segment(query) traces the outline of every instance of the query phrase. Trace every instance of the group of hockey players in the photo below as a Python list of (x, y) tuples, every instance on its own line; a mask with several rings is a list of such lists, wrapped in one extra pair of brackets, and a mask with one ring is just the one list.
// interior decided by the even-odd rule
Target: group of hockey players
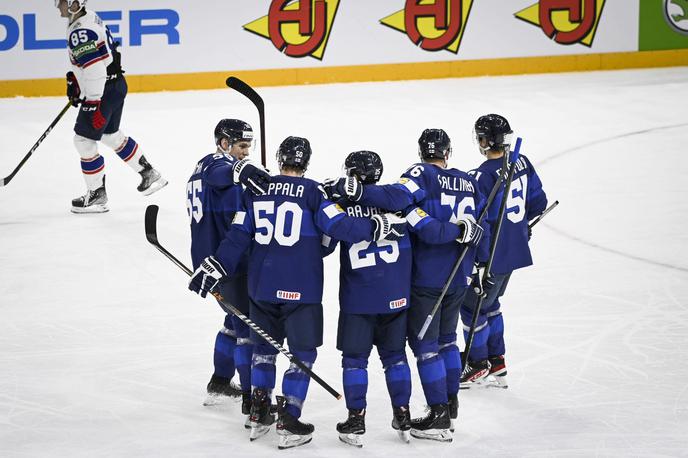
[[(313, 153), (308, 139), (288, 136), (277, 149), (278, 175), (273, 176), (247, 157), (253, 145), (253, 130), (244, 120), (222, 119), (215, 129), (216, 152), (200, 159), (187, 185), (187, 206), (191, 222), (194, 273), (188, 287), (204, 297), (209, 292), (229, 302), (280, 344), (287, 340), (292, 354), (311, 369), (323, 340), (323, 258), (340, 246), (339, 317), (336, 344), (342, 355), (342, 377), (348, 417), (336, 426), (341, 441), (360, 447), (365, 429), (368, 360), (373, 346), (377, 346), (392, 406), (392, 426), (404, 441), (412, 437), (450, 442), (459, 406), (458, 389), (480, 386), (507, 387), (502, 317), (499, 304), (512, 271), (531, 264), (528, 222), (544, 212), (547, 200), (535, 169), (524, 154), (517, 158), (505, 210), (490, 272), (480, 276), (488, 260), (504, 189), (503, 171), (513, 132), (504, 116), (489, 114), (477, 119), (474, 129), (479, 148), (487, 161), (469, 173), (448, 166), (452, 142), (442, 129), (424, 129), (417, 144), (421, 163), (413, 164), (395, 184), (379, 185), (384, 166), (379, 155), (371, 151), (354, 151), (345, 159), (346, 176), (320, 183), (304, 177)], [(275, 421), (281, 449), (309, 443), (315, 426), (299, 421), (311, 378), (294, 363), (282, 377), (282, 393), (273, 405), (278, 350), (236, 317), (228, 314), (215, 342), (215, 371), (208, 385), (208, 405), (218, 402), (224, 397), (241, 397), (241, 409), (252, 441), (267, 433)], [(411, 375), (406, 356), (407, 341), (415, 357), (421, 385), (429, 409), (425, 417), (410, 418)], [(457, 338), (459, 316), (467, 334), (479, 296), (483, 299), (466, 367), (462, 367)], [(495, 184), (498, 190), (481, 225), (476, 222)], [(466, 249), (460, 268), (443, 296), (442, 291), (459, 256)], [(440, 308), (422, 338), (418, 337), (427, 317), (441, 298)], [(240, 387), (232, 381), (235, 371), (239, 373)]]
[[(513, 133), (504, 116), (491, 114), (479, 117), (474, 126), (475, 139), (486, 161), (469, 173), (448, 166), (452, 150), (448, 134), (440, 129), (424, 129), (418, 141), (419, 163), (411, 165), (396, 183), (380, 185), (384, 163), (374, 151), (354, 151), (345, 159), (346, 176), (321, 183), (305, 177), (313, 152), (307, 138), (288, 137), (280, 144), (276, 156), (280, 173), (272, 175), (248, 157), (255, 146), (252, 127), (238, 119), (221, 119), (214, 131), (216, 151), (199, 160), (187, 185), (187, 207), (191, 223), (193, 274), (188, 287), (205, 298), (208, 292), (233, 306), (281, 345), (287, 339), (290, 352), (308, 368), (312, 368), (323, 340), (323, 258), (340, 248), (339, 314), (336, 344), (342, 356), (342, 377), (348, 417), (335, 427), (342, 442), (360, 447), (365, 429), (368, 363), (373, 346), (377, 346), (392, 407), (392, 427), (405, 442), (411, 437), (450, 442), (459, 410), (458, 389), (480, 386), (507, 387), (503, 320), (499, 303), (513, 271), (532, 264), (528, 243), (531, 235), (528, 222), (544, 212), (548, 201), (532, 164), (523, 154), (517, 159), (509, 189), (504, 179)], [(108, 211), (103, 157), (98, 154), (97, 141), (101, 141), (142, 176), (138, 190), (146, 196), (168, 184), (143, 156), (136, 140), (123, 134), (119, 126), (127, 90), (116, 42), (96, 14), (85, 9), (86, 0), (54, 0), (62, 16), (69, 20), (67, 37), (72, 69), (67, 76), (67, 96), (80, 109), (75, 126), (75, 141), (87, 187), (86, 194), (71, 201), (73, 213), (95, 213)], [(274, 397), (277, 349), (237, 316), (229, 313), (214, 343), (214, 373), (207, 387), (207, 406), (228, 398), (239, 398), (251, 441), (265, 435), (275, 422), (281, 449), (310, 443), (315, 427), (300, 420), (310, 381), (309, 374), (293, 362), (282, 376), (282, 395)], [(412, 419), (409, 406), (412, 383), (405, 344), (412, 349), (428, 410), (425, 415)], [(466, 337), (477, 307), (479, 312), (465, 368), (456, 341), (460, 317)], [(464, 254), (456, 276), (446, 285), (460, 255)], [(428, 328), (423, 325), (439, 301), (439, 306)], [(500, 201), (507, 202), (504, 218), (499, 218)], [(487, 196), (499, 190), (489, 206)], [(478, 221), (484, 208), (488, 217)]]

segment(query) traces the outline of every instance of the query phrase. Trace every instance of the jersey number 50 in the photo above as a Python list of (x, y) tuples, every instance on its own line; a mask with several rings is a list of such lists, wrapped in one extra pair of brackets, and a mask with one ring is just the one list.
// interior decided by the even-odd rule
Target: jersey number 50
[[(275, 221), (274, 225), (267, 216), (275, 214), (275, 201), (257, 201), (253, 203), (254, 209), (256, 231), (255, 236), (255, 241), (260, 244), (267, 245), (274, 239), (279, 245), (286, 246), (292, 246), (299, 241), (303, 214), (303, 210), (294, 202), (284, 202), (277, 206)], [(288, 235), (286, 230), (287, 226), (288, 216), (291, 220)], [(258, 232), (258, 229), (263, 229), (265, 232)]]

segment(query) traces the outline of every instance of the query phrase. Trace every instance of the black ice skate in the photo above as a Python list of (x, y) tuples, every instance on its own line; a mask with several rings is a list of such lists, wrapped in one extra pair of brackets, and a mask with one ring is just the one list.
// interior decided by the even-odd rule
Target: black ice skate
[(410, 434), (411, 424), (410, 411), (408, 406), (403, 406), (399, 407), (393, 407), (393, 413), (392, 428), (397, 431), (400, 439), (406, 443), (410, 443)]
[(83, 196), (81, 196), (72, 200), (72, 206), (71, 211), (78, 214), (85, 213), (101, 213), (108, 212), (107, 202), (108, 200), (105, 187), (105, 177), (103, 177), (102, 185), (93, 191), (89, 191)]
[(227, 400), (230, 399), (237, 401), (241, 398), (242, 393), (241, 388), (229, 378), (221, 377), (213, 374), (207, 386), (207, 390), (208, 396), (202, 405), (206, 406), (210, 406), (222, 404)]
[(365, 409), (349, 409), (348, 418), (345, 422), (338, 423), (336, 427), (339, 434), (339, 439), (343, 442), (358, 448), (363, 448), (362, 436), (365, 432)]
[(267, 391), (263, 389), (255, 388), (252, 395), (252, 400), (249, 419), (251, 429), (250, 440), (253, 441), (263, 436), (270, 430), (270, 426), (274, 423), (275, 419), (270, 408), (270, 399)]
[(433, 440), (443, 442), (450, 442), (453, 440), (450, 430), (451, 423), (447, 404), (437, 404), (431, 406), (427, 415), (423, 418), (419, 418), (411, 420), (411, 427), (410, 434), (416, 438)]
[(159, 172), (152, 167), (147, 161), (143, 155), (138, 162), (143, 168), (139, 173), (143, 179), (137, 188), (140, 193), (147, 196), (159, 190), (169, 183), (162, 177)]
[(449, 396), (449, 401), (448, 406), (449, 410), (449, 414), (451, 422), (450, 431), (453, 433), (455, 430), (455, 425), (458, 418), (458, 410), (459, 406), (458, 395), (454, 394)]
[(479, 361), (469, 361), (464, 369), (461, 376), (460, 385), (460, 389), (468, 389), (486, 386), (485, 382), (490, 370), (490, 363), (486, 360)]
[(507, 374), (504, 355), (500, 355), (498, 356), (492, 356), (488, 358), (490, 365), (489, 379), (494, 382), (491, 386), (504, 389), (508, 388), (508, 384), (506, 376)]
[(250, 418), (251, 405), (252, 401), (251, 398), (251, 394), (243, 392), (242, 397), (241, 410), (242, 414), (246, 416), (246, 420), (244, 425), (245, 429), (251, 429)]
[(286, 449), (304, 445), (311, 442), (314, 430), (314, 426), (310, 424), (301, 422), (286, 411), (286, 398), (277, 395), (278, 419), (276, 429), (279, 436), (280, 435), (278, 449)]

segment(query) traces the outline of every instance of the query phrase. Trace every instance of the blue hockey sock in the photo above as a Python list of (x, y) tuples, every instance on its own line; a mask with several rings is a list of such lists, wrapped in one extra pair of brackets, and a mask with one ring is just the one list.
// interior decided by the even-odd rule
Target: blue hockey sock
[(447, 386), (447, 391), (449, 396), (457, 394), (459, 389), (460, 378), (462, 370), (461, 363), (461, 358), (459, 350), (456, 344), (457, 334), (455, 333), (445, 335), (441, 335), (439, 338), (439, 353), (442, 357), (445, 365)]
[[(310, 380), (310, 376), (301, 370), (299, 367), (292, 363), (284, 375), (282, 385), (282, 392), (287, 401), (286, 411), (294, 417), (298, 419), (301, 415), (302, 408), (306, 398)], [(317, 356), (317, 350), (314, 349), (309, 351), (294, 351), (291, 353), (305, 364), (307, 368), (312, 368)]]
[(251, 370), (251, 383), (253, 387), (267, 390), (270, 393), (275, 386), (276, 376), (276, 350), (268, 344), (254, 346)]
[(232, 378), (235, 373), (235, 365), (234, 352), (236, 344), (236, 339), (233, 334), (233, 330), (229, 330), (225, 328), (218, 333), (215, 341), (214, 354), (214, 374), (221, 377)]
[(384, 370), (387, 387), (392, 405), (394, 407), (408, 406), (410, 401), (411, 391), (411, 378), (410, 369), (404, 352), (385, 352), (381, 351), (380, 355)]
[(342, 356), (343, 382), (344, 393), (347, 409), (363, 409), (367, 407), (366, 397), (368, 385), (368, 378), (367, 367), (369, 354), (346, 354)]
[(487, 342), (488, 355), (491, 356), (505, 355), (504, 330), (503, 318), (501, 312), (498, 312), (494, 315), (488, 315), (489, 331), (489, 336)]
[(253, 344), (251, 340), (247, 338), (237, 338), (237, 345), (235, 349), (235, 355), (236, 371), (238, 372), (243, 393), (251, 393), (251, 367), (253, 351)]
[(437, 341), (431, 342), (418, 342), (411, 340), (411, 347), (417, 360), (417, 366), (427, 405), (446, 404), (448, 401), (446, 381), (446, 371), (443, 360), (438, 353), (438, 346)]

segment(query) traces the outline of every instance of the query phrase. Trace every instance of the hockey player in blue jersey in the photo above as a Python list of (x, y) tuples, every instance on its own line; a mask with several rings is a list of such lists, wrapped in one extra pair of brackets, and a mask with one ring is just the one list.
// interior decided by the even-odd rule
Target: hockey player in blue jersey
[(473, 247), (480, 243), (482, 228), (474, 222), (483, 205), (482, 196), (474, 179), (460, 170), (446, 167), (451, 151), (450, 139), (442, 129), (426, 129), (419, 139), (419, 153), (422, 163), (412, 165), (396, 184), (380, 186), (370, 185), (361, 186), (351, 178), (342, 179), (334, 185), (336, 191), (361, 204), (394, 210), (405, 208), (410, 227), (413, 250), (413, 266), (411, 288), (411, 306), (408, 313), (408, 339), (416, 359), (422, 387), (430, 410), (426, 417), (411, 420), (411, 435), (418, 438), (442, 441), (451, 441), (452, 420), (458, 416), (458, 394), (461, 369), (460, 354), (456, 344), (459, 309), (469, 283), (475, 248), (469, 250), (443, 300), (440, 308), (422, 340), (418, 340), (417, 336), (438, 298), (461, 251), (466, 244)]
[[(248, 157), (254, 137), (251, 126), (243, 121), (235, 119), (221, 119), (214, 130), (216, 152), (202, 158), (196, 165), (194, 171), (187, 184), (187, 207), (191, 228), (191, 255), (194, 269), (198, 268), (204, 258), (213, 255), (224, 237), (239, 206), (243, 190), (241, 184), (242, 180), (256, 194), (265, 193), (270, 177), (262, 168), (249, 162)], [(224, 397), (242, 397), (242, 413), (249, 416), (251, 386), (250, 369), (253, 346), (250, 339), (248, 326), (233, 315), (228, 314), (225, 318), (223, 327), (216, 337), (214, 349), (214, 372), (207, 386), (208, 397), (203, 405), (214, 405), (222, 402)], [(248, 259), (242, 259), (235, 275), (225, 289), (226, 299), (246, 315), (249, 311), (246, 270)], [(231, 381), (236, 369), (241, 382), (241, 390)]]
[[(388, 241), (350, 243), (345, 241), (340, 242), (340, 285), (339, 292), (340, 310), (337, 337), (337, 347), (342, 353), (343, 383), (348, 417), (346, 421), (336, 424), (341, 441), (362, 448), (362, 436), (365, 432), (366, 397), (368, 385), (368, 361), (373, 345), (377, 347), (384, 371), (393, 410), (392, 427), (398, 431), (403, 440), (407, 441), (410, 427), (409, 401), (411, 393), (411, 377), (405, 351), (406, 343), (407, 311), (410, 301), (411, 266), (412, 258), (410, 239), (408, 235), (398, 240)], [(344, 162), (348, 177), (355, 177), (362, 185), (376, 184), (383, 173), (383, 164), (378, 154), (370, 151), (358, 151), (350, 154)], [(349, 216), (370, 217), (384, 213), (381, 209), (362, 205), (344, 198), (337, 200)], [(337, 242), (330, 245), (333, 250)]]
[[(484, 299), (479, 313), (473, 342), (467, 359), (468, 363), (462, 376), (461, 388), (469, 388), (481, 385), (495, 385), (507, 389), (505, 358), (504, 327), (499, 298), (503, 295), (513, 271), (531, 265), (532, 259), (528, 244), (529, 238), (528, 222), (541, 214), (547, 206), (547, 198), (539, 178), (530, 160), (524, 154), (519, 155), (506, 204), (506, 212), (501, 227), (490, 273), (483, 282)], [(475, 122), (475, 135), (481, 153), (488, 159), (471, 173), (476, 179), (483, 193), (489, 193), (499, 178), (504, 156), (508, 151), (508, 138), (512, 132), (508, 121), (497, 113), (482, 116)], [(461, 311), (465, 335), (467, 335), (478, 298), (472, 288), (467, 295)], [(490, 239), (495, 226), (503, 193), (503, 187), (489, 208), (486, 229), (486, 239)], [(487, 262), (489, 254), (485, 244), (481, 244), (477, 259), (480, 266)]]
[[(214, 255), (205, 259), (192, 277), (189, 288), (204, 296), (209, 291), (223, 292), (227, 279), (235, 275), (246, 250), (250, 249), (248, 268), (248, 281), (251, 320), (278, 342), (288, 340), (290, 352), (310, 368), (315, 361), (318, 347), (322, 345), (323, 317), (322, 300), (323, 284), (322, 235), (354, 243), (368, 240), (397, 239), (403, 236), (406, 222), (393, 215), (375, 215), (371, 218), (350, 218), (341, 208), (327, 199), (318, 183), (303, 177), (312, 154), (308, 140), (300, 137), (289, 137), (281, 143), (277, 153), (280, 175), (273, 177), (264, 196), (243, 193), (243, 210), (237, 212), (230, 230)], [(282, 385), (283, 397), (278, 397), (278, 416), (277, 431), (280, 437), (279, 448), (289, 448), (311, 442), (314, 426), (299, 420), (311, 378), (293, 363), (284, 374)], [(252, 332), (254, 347), (252, 371), (251, 441), (265, 434), (274, 420), (270, 412), (271, 394), (275, 386), (277, 350)]]
[(74, 129), (75, 133), (74, 144), (81, 158), (81, 167), (87, 188), (86, 194), (72, 200), (72, 213), (100, 213), (108, 211), (105, 185), (104, 158), (99, 155), (97, 142), (101, 141), (110, 148), (142, 178), (137, 190), (144, 195), (149, 195), (165, 186), (167, 182), (148, 162), (134, 139), (125, 135), (119, 128), (128, 86), (121, 65), (121, 55), (117, 48), (119, 44), (113, 40), (110, 31), (97, 14), (86, 9), (87, 0), (55, 0), (55, 5), (60, 11), (61, 16), (68, 19), (67, 41), (72, 70), (67, 73), (67, 96), (75, 107), (81, 105)]

